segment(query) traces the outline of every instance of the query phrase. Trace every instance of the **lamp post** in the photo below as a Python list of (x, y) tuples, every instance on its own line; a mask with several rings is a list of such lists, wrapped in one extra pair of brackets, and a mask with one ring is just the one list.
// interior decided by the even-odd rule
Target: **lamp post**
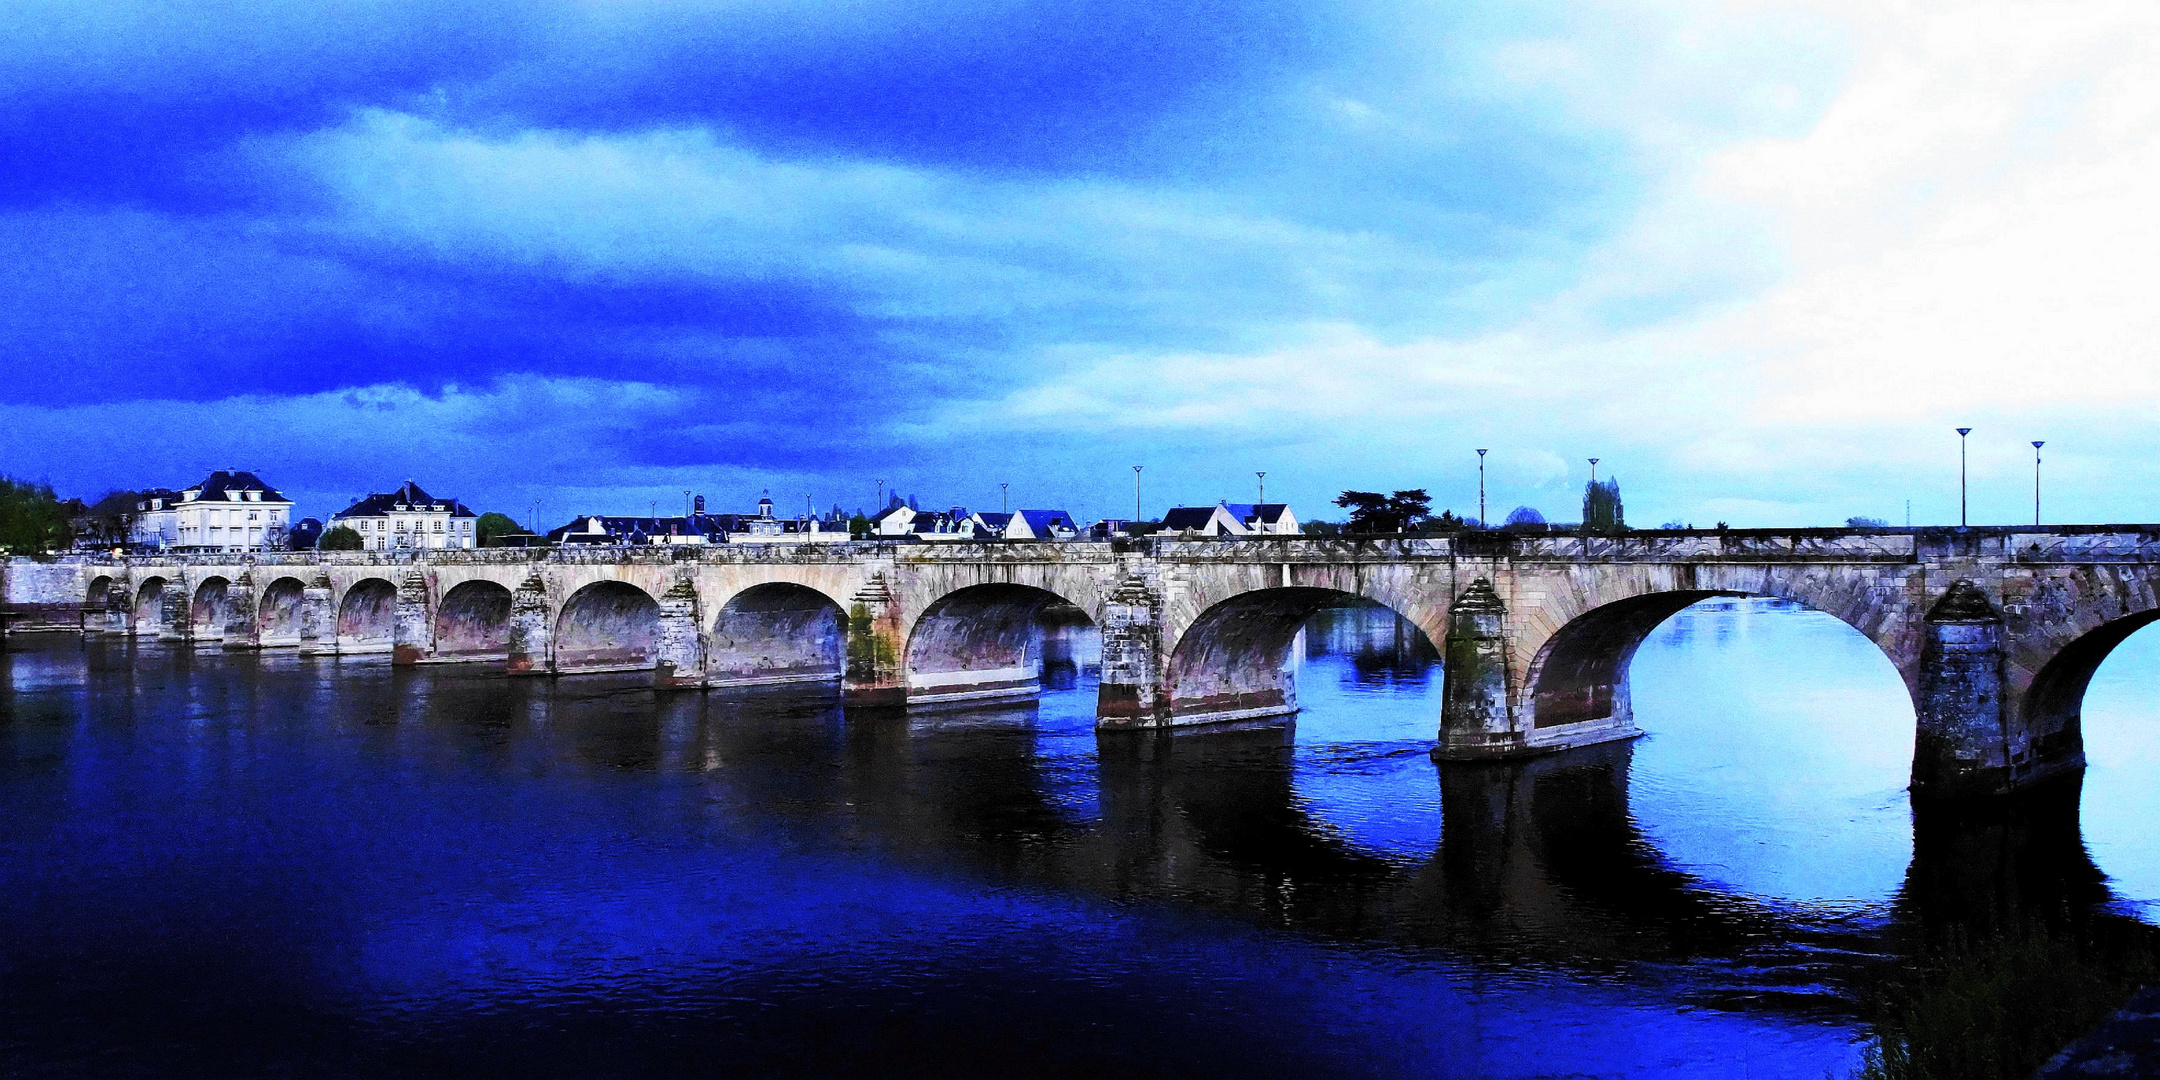
[(1478, 457), (1479, 493), (1479, 509), (1478, 520), (1480, 529), (1487, 525), (1486, 506), (1485, 469), (1485, 457), (1488, 451), (1486, 448), (1480, 448), (1476, 450)]
[(2034, 522), (2037, 528), (2041, 523), (2041, 449), (2044, 444), (2044, 440), (2034, 440), (2031, 444), (2035, 450), (2034, 465)]
[(878, 493), (875, 508), (873, 513), (882, 513), (885, 508), (884, 487), (885, 481), (880, 478), (877, 482)]
[(1956, 429), (1961, 438), (1960, 447), (1960, 527), (1966, 527), (1968, 523), (1967, 510), (1967, 458), (1966, 453), (1967, 437), (1972, 429), (1968, 427), (1960, 427)]
[(1141, 521), (1141, 473), (1144, 466), (1136, 465), (1132, 467), (1135, 477), (1135, 515), (1134, 520), (1135, 526)]
[(999, 484), (1001, 495), (1001, 512), (1009, 511), (1007, 495), (1008, 483), (1002, 482)]
[(683, 493), (685, 498), (685, 515), (686, 522), (691, 514), (691, 498), (692, 494), (690, 490), (685, 489)]
[(1265, 491), (1264, 480), (1266, 473), (1265, 471), (1256, 471), (1256, 476), (1258, 479), (1259, 504), (1265, 504)]

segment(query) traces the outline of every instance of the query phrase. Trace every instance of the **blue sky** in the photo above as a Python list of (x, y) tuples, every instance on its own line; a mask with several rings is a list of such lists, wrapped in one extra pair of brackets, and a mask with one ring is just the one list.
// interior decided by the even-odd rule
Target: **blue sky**
[(1621, 479), (1633, 523), (1815, 524), (1855, 515), (1954, 521), (1958, 424), (1971, 425), (1974, 521), (2030, 517), (2030, 439), (2047, 438), (2050, 518), (2156, 520), (2154, 174), (2160, 160), (2160, 20), (2149, 5), (1793, 3), (1193, 3), (209, 2), (190, 5), (17, 2), (0, 53), (0, 311), (0, 471), (49, 479), (68, 493), (187, 481), (214, 467), (254, 467), (320, 515), (404, 479), (523, 517), (675, 507), (689, 488), (725, 507), (871, 504), (878, 480), (931, 503), (1056, 505), (1086, 517), (1131, 511), (1131, 465), (1145, 463), (1147, 507), (1252, 497), (1255, 471), (1310, 518), (1341, 488), (1430, 488), (1443, 506), (1475, 508), (1475, 446), (1491, 447), (1490, 501), (1572, 518), (1591, 455)]

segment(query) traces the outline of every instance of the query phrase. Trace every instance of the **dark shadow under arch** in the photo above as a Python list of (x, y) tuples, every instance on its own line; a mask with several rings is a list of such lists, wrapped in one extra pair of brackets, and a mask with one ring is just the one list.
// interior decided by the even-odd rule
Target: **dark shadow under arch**
[(1624, 724), (1633, 715), (1626, 676), (1638, 647), (1656, 627), (1686, 608), (1708, 598), (1745, 594), (1694, 590), (1643, 594), (1603, 605), (1573, 618), (1547, 641), (1529, 666), (1526, 691), (1533, 727), (1542, 728), (1607, 719)]
[(2022, 725), (2031, 741), (2032, 757), (2040, 761), (2055, 758), (2082, 759), (2083, 745), (2082, 707), (2093, 676), (2110, 654), (2133, 634), (2160, 619), (2160, 609), (2123, 616), (2099, 626), (2066, 644), (2040, 668), (2022, 697), (2016, 721)]
[(1339, 590), (1305, 587), (1279, 587), (1244, 593), (1219, 602), (1202, 613), (1179, 639), (1168, 663), (1169, 717), (1172, 724), (1210, 723), (1291, 714), (1298, 710), (1295, 682), (1289, 670), (1290, 650), (1306, 620), (1323, 609), (1350, 600), (1388, 608), (1371, 598)]
[(234, 607), (230, 591), (230, 582), (224, 577), (214, 576), (204, 580), (196, 589), (190, 609), (191, 632), (197, 639), (219, 639), (223, 637)]
[(1061, 618), (1086, 617), (1084, 610), (1058, 594), (1033, 586), (999, 583), (964, 587), (939, 598), (918, 618), (908, 641), (906, 664), (909, 703), (922, 704), (1031, 696), (1041, 692), (1046, 613), (1056, 610)]
[(820, 591), (797, 583), (775, 582), (747, 587), (726, 602), (715, 617), (707, 666), (710, 686), (740, 686), (837, 681), (844, 672), (847, 625), (847, 614), (840, 605)]
[(336, 624), (336, 635), (339, 652), (387, 651), (394, 645), (396, 590), (391, 582), (376, 577), (358, 581), (347, 590), (339, 606)]
[(618, 581), (600, 581), (582, 587), (566, 602), (557, 620), (554, 646), (556, 671), (580, 671), (637, 670), (655, 666), (660, 611), (658, 601), (638, 586)]
[(506, 657), (509, 643), (512, 594), (507, 587), (493, 581), (471, 580), (456, 585), (443, 594), (433, 618), (435, 657), (446, 659), (477, 659)]
[(305, 586), (301, 580), (292, 577), (281, 577), (272, 581), (265, 591), (258, 609), (258, 623), (262, 644), (298, 644), (303, 634), (302, 614)]
[(163, 596), (168, 584), (167, 579), (159, 576), (147, 577), (138, 587), (134, 600), (134, 623), (137, 633), (163, 631)]

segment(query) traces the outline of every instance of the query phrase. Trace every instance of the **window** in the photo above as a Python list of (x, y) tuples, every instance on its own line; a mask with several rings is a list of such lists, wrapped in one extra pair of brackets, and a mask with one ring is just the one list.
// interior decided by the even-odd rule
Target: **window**
[(434, 531), (438, 533), (443, 532), (443, 524), (440, 520), (434, 523)]

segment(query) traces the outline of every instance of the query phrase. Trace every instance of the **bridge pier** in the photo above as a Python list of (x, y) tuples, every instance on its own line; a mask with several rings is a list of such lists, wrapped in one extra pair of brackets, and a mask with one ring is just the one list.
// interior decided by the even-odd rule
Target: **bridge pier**
[(552, 672), (552, 623), (545, 582), (536, 571), (513, 591), (506, 665), (509, 675), (543, 675)]
[(1475, 579), (1450, 608), (1446, 638), (1443, 647), (1443, 707), (1436, 758), (1461, 760), (1510, 756), (1527, 750), (1524, 734), (1516, 728), (1510, 699), (1506, 608), (1488, 578)]
[(851, 706), (902, 706), (908, 698), (904, 657), (905, 632), (883, 571), (873, 574), (868, 583), (852, 597), (848, 613), (845, 668), (842, 683), (842, 703)]
[(335, 611), (332, 605), (332, 588), (327, 574), (318, 574), (303, 588), (300, 609), (300, 638), (299, 651), (301, 655), (335, 654), (337, 650)]
[(655, 686), (661, 689), (683, 689), (704, 687), (707, 682), (701, 625), (701, 607), (697, 590), (689, 579), (679, 581), (660, 598), (658, 627), (654, 642), (656, 667)]
[(1432, 756), (1442, 760), (1475, 760), (1515, 757), (1633, 739), (1642, 733), (1633, 723), (1626, 685), (1627, 666), (1641, 637), (1689, 600), (1612, 613), (1611, 617), (1577, 620), (1597, 624), (1572, 639), (1555, 634), (1542, 671), (1517, 672), (1510, 612), (1490, 580), (1480, 576), (1458, 596), (1449, 611), (1444, 654), (1443, 705), (1439, 738)]
[(1168, 703), (1162, 687), (1161, 640), (1161, 597), (1139, 573), (1130, 574), (1109, 597), (1100, 625), (1102, 655), (1098, 689), (1097, 730), (1119, 730), (1154, 727), (1165, 723)]
[(260, 649), (258, 609), (251, 572), (244, 570), (227, 587), (228, 616), (223, 629), (223, 648), (233, 652)]
[(2038, 736), (2018, 719), (2015, 704), (2008, 699), (2005, 620), (1986, 595), (1969, 580), (1957, 579), (1925, 616), (1915, 709), (1917, 725), (1911, 787), (1916, 801), (2002, 795), (2081, 769), (2084, 757), (2078, 744)]
[(403, 575), (398, 586), (395, 599), (392, 664), (401, 666), (418, 664), (434, 653), (433, 622), (429, 608), (427, 582), (423, 574), (416, 570)]
[(161, 620), (159, 639), (165, 641), (186, 642), (191, 638), (193, 589), (183, 573), (175, 573), (160, 596)]

